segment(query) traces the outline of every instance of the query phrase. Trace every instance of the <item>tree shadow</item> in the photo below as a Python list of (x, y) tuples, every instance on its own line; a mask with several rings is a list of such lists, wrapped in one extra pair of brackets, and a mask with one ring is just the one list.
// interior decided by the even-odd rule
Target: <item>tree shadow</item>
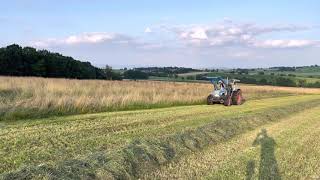
[[(272, 137), (268, 136), (266, 129), (262, 129), (260, 133), (258, 133), (256, 138), (253, 143), (253, 146), (261, 145), (260, 159), (259, 170), (259, 180), (281, 180), (281, 177), (279, 172), (278, 165), (275, 155), (275, 147), (276, 143), (274, 139)], [(253, 179), (255, 165), (254, 161), (250, 160), (247, 164), (246, 179), (249, 180)]]

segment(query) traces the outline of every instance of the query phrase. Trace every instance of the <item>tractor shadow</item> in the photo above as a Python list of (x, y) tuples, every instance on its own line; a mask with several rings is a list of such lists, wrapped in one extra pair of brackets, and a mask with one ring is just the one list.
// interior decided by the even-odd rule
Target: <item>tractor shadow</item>
[[(278, 165), (275, 155), (275, 147), (276, 143), (274, 139), (272, 137), (268, 136), (266, 129), (262, 129), (260, 133), (258, 133), (256, 138), (253, 143), (253, 146), (257, 146), (260, 145), (261, 147), (260, 158), (258, 179), (261, 180), (281, 180), (281, 177), (279, 172)], [(255, 161), (251, 160), (247, 162), (246, 171), (246, 180), (249, 180), (253, 179), (255, 172), (254, 173), (255, 167)]]

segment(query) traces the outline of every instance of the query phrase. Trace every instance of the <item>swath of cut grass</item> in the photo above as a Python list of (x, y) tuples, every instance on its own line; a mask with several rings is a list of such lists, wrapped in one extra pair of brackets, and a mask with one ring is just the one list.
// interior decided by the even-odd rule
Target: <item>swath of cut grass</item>
[[(71, 158), (52, 164), (50, 163), (39, 166), (28, 166), (18, 171), (2, 175), (5, 179), (26, 177), (29, 178), (107, 178), (137, 178), (163, 165), (181, 157), (200, 150), (212, 145), (223, 142), (249, 130), (270, 122), (276, 121), (293, 113), (297, 112), (319, 105), (319, 96), (298, 96), (296, 97), (290, 97), (276, 98), (252, 102), (245, 105), (232, 107), (232, 112), (228, 115), (229, 111), (225, 111), (216, 118), (212, 118), (212, 113), (216, 112), (215, 108), (211, 106), (204, 106), (211, 109), (204, 109), (204, 114), (207, 118), (202, 119), (195, 116), (182, 124), (179, 121), (175, 124), (160, 128), (159, 123), (156, 133), (151, 134), (147, 131), (142, 135), (135, 136), (130, 143), (110, 151), (97, 151), (82, 158)], [(41, 120), (30, 126), (41, 125)], [(174, 113), (179, 117), (179, 111)], [(154, 112), (159, 110), (147, 110)], [(19, 134), (18, 128), (15, 132)], [(183, 130), (178, 128), (183, 126)], [(130, 132), (130, 128), (125, 130)], [(186, 114), (183, 118), (189, 116)], [(198, 110), (202, 111), (202, 107)], [(126, 139), (130, 138), (126, 135)]]
[[(78, 80), (18, 77), (0, 77), (0, 120), (10, 120), (34, 118), (75, 114), (91, 113), (112, 111), (125, 110), (142, 109), (186, 105), (205, 104), (207, 95), (212, 91), (212, 85), (208, 84), (194, 83), (185, 83), (146, 81), (114, 81), (92, 80)], [(249, 100), (300, 94), (320, 94), (320, 89), (314, 89), (292, 88), (263, 86), (253, 86), (241, 85), (245, 98)]]
[[(141, 179), (200, 179), (201, 176), (204, 179), (246, 179), (248, 175), (252, 175), (252, 179), (259, 179), (259, 159), (261, 147), (252, 145), (257, 136), (260, 132), (262, 128), (265, 128), (270, 137), (274, 138), (276, 145), (276, 149), (275, 154), (277, 159), (280, 172), (281, 179), (310, 179), (320, 173), (317, 160), (320, 156), (320, 151), (318, 151), (320, 145), (317, 139), (319, 138), (320, 114), (320, 106), (313, 107), (315, 108), (308, 109), (276, 122), (265, 125), (261, 127), (240, 135), (227, 142), (205, 148), (203, 151), (193, 153), (178, 160), (178, 161), (170, 163), (151, 173), (146, 175)], [(248, 167), (253, 164), (252, 169), (253, 173), (248, 173)]]
[(199, 105), (147, 110), (117, 112), (81, 115), (25, 121), (15, 121), (2, 123), (3, 125), (0, 134), (0, 151), (6, 156), (0, 156), (0, 164), (6, 164), (0, 168), (0, 172), (5, 171), (9, 171), (22, 165), (37, 164), (41, 164), (44, 160), (47, 162), (54, 162), (81, 155), (84, 155), (93, 152), (103, 150), (113, 151), (124, 146), (130, 141), (136, 138), (152, 137), (161, 138), (161, 136), (171, 134), (204, 125), (220, 119), (221, 117), (228, 118), (238, 115), (245, 116), (249, 113), (255, 113), (263, 111), (267, 109), (279, 108), (291, 105), (291, 102), (302, 103), (312, 100), (317, 96), (293, 96), (289, 97), (275, 98), (261, 100), (256, 100), (248, 101), (244, 106), (234, 106), (230, 107)]
[[(258, 130), (247, 135), (246, 140), (242, 137), (242, 141), (247, 145), (234, 156), (230, 160), (233, 162), (225, 161), (217, 171), (213, 171), (205, 178), (210, 179), (241, 179), (247, 176), (247, 170), (246, 166), (248, 162), (252, 162), (255, 164), (250, 175), (254, 180), (263, 177), (269, 177), (285, 179), (318, 179), (320, 175), (319, 161), (318, 160), (320, 156), (320, 144), (318, 140), (320, 137), (320, 108), (316, 107), (305, 111), (280, 123), (265, 127), (268, 136), (274, 140), (274, 147), (270, 148), (268, 144), (264, 147), (254, 146), (253, 148), (252, 144), (257, 136)], [(263, 164), (267, 168), (273, 166), (277, 166), (278, 170), (278, 173), (274, 175), (264, 174), (266, 172), (259, 170)], [(274, 157), (274, 162), (270, 161), (268, 165), (260, 158), (267, 155), (273, 153)], [(267, 152), (271, 150), (274, 150), (274, 152)]]

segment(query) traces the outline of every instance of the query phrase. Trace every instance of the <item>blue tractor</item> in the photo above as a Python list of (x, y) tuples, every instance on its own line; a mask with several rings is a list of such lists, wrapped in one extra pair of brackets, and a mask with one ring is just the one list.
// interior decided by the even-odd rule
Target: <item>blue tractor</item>
[(215, 103), (223, 104), (226, 106), (236, 105), (240, 105), (244, 103), (245, 99), (243, 97), (242, 92), (239, 88), (237, 84), (241, 80), (233, 79), (224, 79), (221, 77), (207, 77), (208, 80), (213, 84), (214, 88), (207, 98), (207, 103), (208, 105), (217, 104)]

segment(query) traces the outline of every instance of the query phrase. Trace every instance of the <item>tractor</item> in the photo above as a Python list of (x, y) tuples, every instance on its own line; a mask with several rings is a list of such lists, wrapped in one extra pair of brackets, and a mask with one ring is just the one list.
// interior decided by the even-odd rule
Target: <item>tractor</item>
[(224, 79), (221, 77), (207, 77), (208, 80), (213, 84), (214, 88), (207, 98), (207, 104), (210, 105), (220, 103), (218, 104), (223, 104), (226, 106), (236, 105), (240, 105), (244, 103), (246, 101), (243, 97), (241, 89), (238, 88), (237, 83), (241, 81), (240, 80), (234, 79)]

